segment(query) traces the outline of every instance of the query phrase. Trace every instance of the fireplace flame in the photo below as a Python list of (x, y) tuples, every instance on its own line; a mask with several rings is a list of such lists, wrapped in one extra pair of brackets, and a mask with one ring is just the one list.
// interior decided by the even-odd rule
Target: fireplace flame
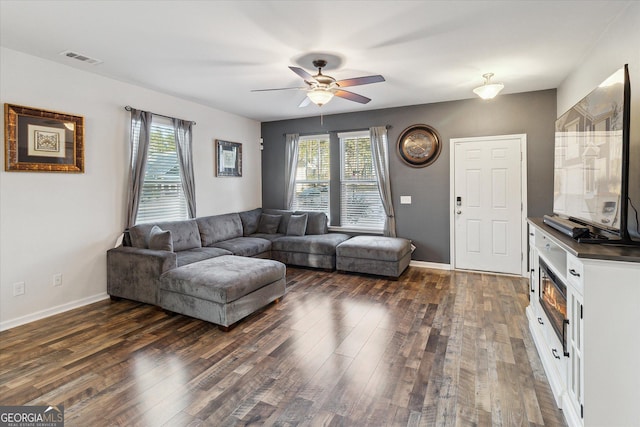
[(565, 319), (566, 317), (566, 303), (562, 297), (560, 302), (558, 296), (558, 291), (551, 281), (545, 281), (544, 284), (543, 293), (545, 302), (562, 314)]

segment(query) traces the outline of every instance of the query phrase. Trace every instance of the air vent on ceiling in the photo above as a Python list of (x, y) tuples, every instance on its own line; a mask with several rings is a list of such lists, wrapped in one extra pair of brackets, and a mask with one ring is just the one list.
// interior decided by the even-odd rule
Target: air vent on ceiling
[(74, 51), (67, 50), (60, 53), (60, 55), (65, 56), (69, 58), (75, 59), (86, 63), (94, 65), (102, 63), (103, 61), (98, 59), (92, 58)]

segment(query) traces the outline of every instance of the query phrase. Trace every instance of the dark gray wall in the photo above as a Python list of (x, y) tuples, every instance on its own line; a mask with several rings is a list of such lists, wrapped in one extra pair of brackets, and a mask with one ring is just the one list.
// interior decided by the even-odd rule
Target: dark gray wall
[[(450, 139), (455, 138), (526, 133), (528, 150), (528, 216), (540, 216), (552, 213), (554, 130), (556, 116), (556, 90), (546, 90), (519, 94), (502, 95), (491, 101), (474, 99), (325, 116), (323, 126), (319, 117), (261, 123), (264, 147), (262, 158), (262, 184), (263, 206), (267, 208), (282, 208), (284, 204), (284, 157), (285, 133), (315, 134), (334, 131), (366, 129), (372, 126), (389, 125), (390, 163), (391, 184), (397, 223), (398, 236), (411, 239), (417, 247), (412, 260), (442, 263), (450, 263), (449, 228), (449, 183)], [(402, 163), (396, 151), (397, 138), (404, 129), (415, 124), (426, 124), (436, 128), (443, 141), (442, 153), (436, 162), (425, 168), (411, 168)], [(412, 195), (412, 205), (399, 205), (400, 195)]]

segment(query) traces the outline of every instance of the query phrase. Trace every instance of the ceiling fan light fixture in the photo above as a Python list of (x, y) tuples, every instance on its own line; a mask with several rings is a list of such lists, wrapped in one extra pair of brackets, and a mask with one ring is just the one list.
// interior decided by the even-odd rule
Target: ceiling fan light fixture
[(498, 94), (504, 87), (504, 83), (490, 83), (490, 79), (495, 74), (491, 73), (482, 74), (485, 79), (485, 81), (483, 85), (473, 89), (474, 93), (483, 99), (491, 99), (498, 95)]
[(289, 66), (289, 69), (302, 78), (306, 86), (285, 88), (255, 90), (251, 92), (297, 89), (306, 89), (306, 96), (299, 105), (300, 108), (305, 107), (312, 102), (319, 107), (331, 101), (334, 96), (362, 104), (367, 104), (371, 99), (353, 92), (343, 89), (343, 87), (347, 87), (371, 84), (385, 81), (384, 77), (380, 75), (374, 75), (345, 79), (338, 81), (331, 76), (322, 74), (322, 69), (328, 63), (324, 60), (318, 59), (313, 61), (313, 66), (319, 69), (316, 75), (312, 75), (301, 67)]
[(307, 97), (315, 104), (319, 107), (329, 102), (334, 96), (333, 92), (327, 89), (321, 88), (315, 88), (307, 91)]

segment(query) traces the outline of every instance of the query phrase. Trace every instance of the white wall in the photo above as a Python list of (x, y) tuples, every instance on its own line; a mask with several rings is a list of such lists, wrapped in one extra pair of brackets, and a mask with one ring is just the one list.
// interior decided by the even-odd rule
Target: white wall
[[(129, 113), (124, 110), (125, 105), (198, 122), (193, 129), (193, 146), (198, 216), (238, 211), (261, 206), (261, 153), (259, 149), (260, 127), (259, 122), (38, 58), (0, 47), (0, 102), (15, 104), (80, 115), (85, 119), (85, 174), (16, 172), (0, 172), (0, 330), (5, 329), (106, 297), (106, 250), (110, 248), (124, 228), (126, 203), (128, 151)], [(214, 174), (214, 142), (216, 138), (243, 143), (243, 178), (216, 178)], [(13, 283), (25, 281), (26, 294), (13, 297)], [(63, 273), (62, 287), (52, 287), (52, 274)]]
[[(612, 74), (626, 63), (629, 63), (630, 77), (633, 89), (632, 94), (636, 107), (640, 99), (640, 2), (632, 2), (609, 26), (607, 30), (598, 40), (585, 57), (583, 62), (577, 66), (558, 88), (557, 97), (557, 111), (559, 116), (565, 112)], [(631, 110), (640, 115), (640, 106)]]

